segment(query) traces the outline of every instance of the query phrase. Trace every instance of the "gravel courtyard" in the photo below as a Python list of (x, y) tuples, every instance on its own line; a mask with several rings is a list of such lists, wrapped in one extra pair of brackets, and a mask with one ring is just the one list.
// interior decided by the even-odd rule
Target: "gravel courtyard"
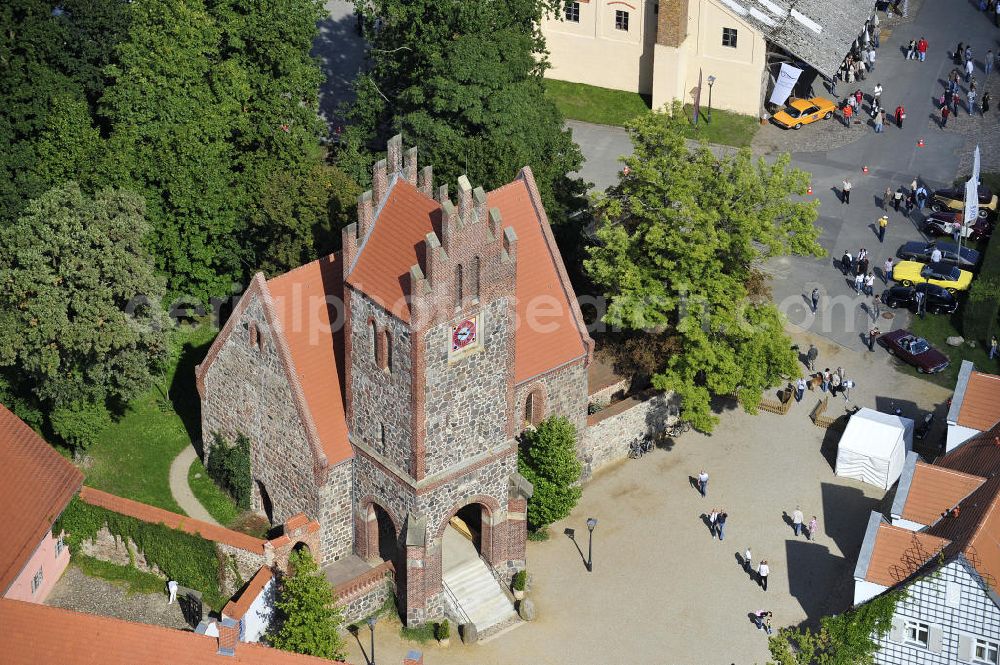
[[(878, 507), (883, 494), (878, 488), (835, 477), (821, 448), (829, 454), (836, 439), (812, 424), (808, 417), (819, 393), (808, 393), (786, 416), (726, 411), (713, 436), (685, 433), (670, 450), (661, 449), (640, 460), (628, 460), (600, 474), (586, 486), (583, 498), (571, 517), (553, 526), (549, 542), (529, 544), (528, 561), (539, 618), (485, 644), (467, 647), (453, 639), (450, 649), (424, 644), (425, 664), (485, 665), (518, 663), (594, 665), (615, 662), (676, 665), (747, 664), (767, 662), (766, 637), (752, 625), (747, 613), (762, 608), (774, 611), (774, 626), (792, 625), (847, 608), (853, 593), (853, 570), (869, 511)], [(821, 364), (843, 365), (859, 383), (850, 403), (888, 411), (897, 406), (910, 415), (939, 405), (950, 396), (949, 391), (893, 370), (884, 352), (860, 354), (817, 339)], [(399, 640), (398, 627), (384, 620), (377, 629), (376, 662), (398, 663), (409, 648), (422, 648)], [(771, 565), (770, 590), (762, 592), (741, 569), (736, 555), (750, 545), (756, 561), (766, 557)], [(798, 504), (808, 517), (818, 515), (820, 535), (812, 542), (795, 537), (783, 516)], [(594, 573), (587, 573), (574, 543), (562, 533), (573, 527), (586, 554), (586, 517), (600, 520), (594, 534)], [(724, 542), (713, 540), (701, 516), (715, 506), (725, 508), (729, 515)], [(688, 480), (703, 468), (710, 473), (709, 496), (702, 500)], [(350, 637), (350, 663), (366, 663), (367, 629), (358, 641)], [(840, 397), (831, 401), (831, 413), (841, 413), (846, 405)], [(798, 343), (807, 345), (809, 338), (793, 333)]]

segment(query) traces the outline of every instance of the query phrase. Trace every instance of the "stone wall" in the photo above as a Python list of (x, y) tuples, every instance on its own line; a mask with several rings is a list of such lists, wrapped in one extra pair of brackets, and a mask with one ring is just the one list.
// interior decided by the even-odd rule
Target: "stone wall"
[(321, 526), (320, 542), (321, 566), (335, 561), (352, 552), (354, 543), (353, 509), (354, 467), (354, 459), (351, 458), (329, 469), (326, 482), (320, 491), (320, 513), (317, 520)]
[[(432, 327), (423, 335), (424, 371), (424, 467), (427, 477), (465, 462), (474, 456), (508, 439), (510, 384), (508, 361), (514, 336), (509, 298), (501, 298), (485, 304), (479, 312), (479, 333), (482, 337), (482, 350), (452, 361), (449, 356), (452, 326), (458, 321), (449, 321)], [(463, 317), (475, 314), (467, 311)]]
[[(352, 440), (362, 442), (412, 475), (412, 444), (413, 438), (411, 405), (413, 385), (411, 337), (408, 326), (348, 286), (345, 295), (349, 298), (351, 349), (350, 389), (351, 393), (350, 431)], [(373, 345), (378, 347), (380, 356), (387, 353), (390, 359), (385, 369), (379, 366), (373, 354)], [(378, 339), (384, 331), (388, 336), (388, 345)], [(372, 338), (372, 322), (374, 327), (376, 338)], [(386, 440), (381, 440), (384, 426)]]
[(334, 589), (337, 604), (341, 606), (346, 624), (357, 622), (373, 614), (384, 606), (389, 599), (394, 597), (394, 569), (390, 562), (383, 563), (355, 579), (339, 585)]
[(631, 398), (614, 404), (588, 418), (588, 426), (583, 437), (583, 447), (589, 452), (589, 460), (584, 471), (584, 477), (588, 477), (605, 465), (627, 457), (630, 443), (636, 436), (661, 432), (668, 423), (668, 418), (671, 393), (654, 393), (645, 399)]
[[(209, 455), (212, 436), (217, 432), (232, 441), (240, 432), (251, 440), (251, 465), (255, 482), (254, 497), (255, 509), (264, 513), (261, 485), (267, 493), (272, 509), (272, 523), (279, 523), (298, 513), (317, 515), (318, 501), (314, 470), (314, 456), (293, 398), (293, 394), (272, 334), (268, 328), (259, 291), (252, 288), (243, 297), (251, 299), (235, 315), (240, 316), (203, 378), (202, 405), (202, 434)], [(257, 330), (258, 344), (251, 344), (251, 326)]]
[(248, 581), (254, 576), (261, 567), (267, 563), (265, 556), (234, 547), (224, 543), (216, 543), (216, 549), (226, 560), (223, 584), (219, 586), (224, 596), (232, 596)]

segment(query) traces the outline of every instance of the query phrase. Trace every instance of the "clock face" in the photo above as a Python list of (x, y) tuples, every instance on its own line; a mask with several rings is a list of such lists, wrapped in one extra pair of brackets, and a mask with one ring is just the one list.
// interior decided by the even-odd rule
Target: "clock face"
[(454, 352), (460, 351), (474, 345), (477, 340), (478, 332), (477, 323), (474, 318), (464, 320), (454, 327), (452, 332), (451, 349)]

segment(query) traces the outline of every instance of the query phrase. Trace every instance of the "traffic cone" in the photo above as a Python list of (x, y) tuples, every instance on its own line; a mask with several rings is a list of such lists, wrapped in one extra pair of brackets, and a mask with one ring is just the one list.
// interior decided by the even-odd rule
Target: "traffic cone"
[(807, 195), (811, 195), (813, 194), (813, 190), (811, 184), (809, 184), (807, 188)]
[(921, 138), (920, 138), (917, 143), (917, 147), (921, 147), (921, 148), (925, 146), (924, 140)]
[(863, 169), (863, 173), (867, 174), (869, 171), (867, 165), (864, 165), (862, 171)]

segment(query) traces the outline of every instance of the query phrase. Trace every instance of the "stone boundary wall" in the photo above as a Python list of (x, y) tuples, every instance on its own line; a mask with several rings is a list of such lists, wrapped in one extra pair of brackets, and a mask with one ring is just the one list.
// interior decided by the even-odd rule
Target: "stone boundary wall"
[(668, 423), (669, 410), (672, 393), (650, 392), (618, 402), (599, 412), (588, 417), (588, 426), (584, 434), (584, 450), (588, 451), (588, 467), (584, 471), (584, 477), (588, 477), (594, 472), (605, 466), (628, 456), (629, 444), (636, 436), (661, 432)]
[(609, 404), (616, 393), (620, 393), (625, 394), (628, 390), (630, 383), (627, 379), (624, 379), (598, 389), (589, 394), (589, 403)]
[(335, 587), (334, 592), (338, 604), (342, 606), (345, 624), (351, 624), (369, 616), (382, 607), (393, 592), (395, 571), (392, 562), (385, 561), (374, 568), (354, 578)]

